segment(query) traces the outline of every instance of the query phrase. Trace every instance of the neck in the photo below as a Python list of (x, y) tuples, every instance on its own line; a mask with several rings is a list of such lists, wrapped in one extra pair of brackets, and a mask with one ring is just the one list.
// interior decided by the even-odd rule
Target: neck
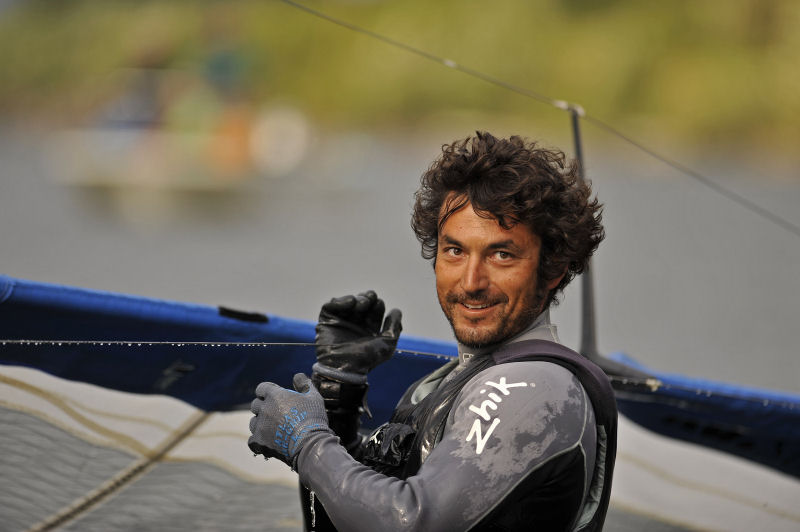
[(557, 334), (556, 326), (550, 323), (549, 307), (548, 307), (531, 322), (531, 324), (520, 332), (497, 343), (477, 348), (469, 347), (458, 342), (459, 360), (461, 364), (466, 363), (471, 357), (486, 355), (505, 345), (519, 341), (534, 339), (542, 339), (560, 343)]

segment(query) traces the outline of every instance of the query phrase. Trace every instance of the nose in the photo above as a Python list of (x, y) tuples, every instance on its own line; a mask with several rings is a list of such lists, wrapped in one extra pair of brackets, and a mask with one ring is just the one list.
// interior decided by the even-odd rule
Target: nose
[(479, 256), (473, 255), (468, 260), (461, 278), (461, 286), (464, 292), (468, 294), (475, 294), (486, 290), (489, 286), (489, 279), (485, 264)]

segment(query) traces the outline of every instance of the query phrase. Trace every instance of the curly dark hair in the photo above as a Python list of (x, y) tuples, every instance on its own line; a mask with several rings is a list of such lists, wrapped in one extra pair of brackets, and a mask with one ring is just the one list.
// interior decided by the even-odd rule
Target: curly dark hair
[(547, 282), (565, 274), (562, 280), (547, 296), (545, 306), (558, 303), (557, 295), (578, 274), (583, 272), (590, 258), (605, 235), (602, 225), (602, 206), (596, 198), (591, 199), (591, 186), (580, 179), (577, 161), (568, 162), (563, 152), (539, 147), (535, 142), (516, 136), (497, 138), (486, 132), (477, 131), (475, 135), (442, 147), (442, 154), (421, 177), (421, 186), (416, 193), (411, 225), (422, 246), (422, 256), (435, 262), (439, 232), (450, 215), (470, 203), (478, 214), (494, 218), (506, 229), (522, 222), (541, 238), (537, 289), (542, 297)]

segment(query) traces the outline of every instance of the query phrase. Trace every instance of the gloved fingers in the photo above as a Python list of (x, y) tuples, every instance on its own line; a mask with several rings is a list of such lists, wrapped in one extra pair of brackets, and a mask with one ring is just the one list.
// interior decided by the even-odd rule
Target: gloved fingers
[(313, 386), (311, 379), (303, 373), (296, 373), (293, 378), (293, 386), (296, 391), (300, 393), (305, 393), (309, 391)]
[(379, 334), (381, 325), (384, 319), (385, 307), (383, 300), (377, 299), (374, 304), (369, 315), (368, 315), (366, 320), (368, 329), (374, 334)]
[(402, 312), (398, 309), (392, 309), (387, 315), (384, 321), (381, 336), (385, 338), (396, 339), (398, 338), (402, 330)]
[(371, 298), (369, 293), (363, 293), (356, 296), (351, 295), (335, 298), (323, 305), (319, 315), (318, 322), (319, 326), (333, 326), (358, 335), (368, 334), (368, 331), (363, 330), (366, 320), (377, 296), (373, 295)]
[(358, 294), (357, 300), (352, 319), (356, 322), (361, 323), (366, 329), (366, 334), (378, 334), (385, 310), (385, 304), (377, 295), (375, 291), (371, 290)]
[(253, 416), (250, 421), (249, 424), (249, 429), (252, 434), (255, 434), (257, 427), (258, 422), (258, 418), (257, 416)]
[(259, 454), (263, 454), (269, 449), (262, 445), (256, 440), (255, 436), (251, 436), (248, 440), (247, 444), (252, 453)]
[(319, 325), (334, 326), (358, 335), (378, 334), (385, 310), (385, 305), (373, 289), (359, 294), (335, 298), (323, 305), (319, 317)]
[(251, 402), (251, 404), (250, 411), (254, 414), (258, 415), (262, 410), (262, 406), (263, 406), (265, 402), (263, 399), (257, 398)]
[(359, 295), (365, 297), (373, 302), (378, 299), (376, 292), (373, 290), (368, 290), (366, 291), (359, 294)]
[(374, 305), (377, 299), (377, 294), (372, 290), (366, 292), (358, 294), (356, 297), (356, 304), (354, 310), (355, 314), (364, 314), (370, 312)]
[(279, 387), (275, 383), (269, 382), (262, 382), (256, 387), (255, 394), (257, 398), (261, 399), (265, 398), (269, 389), (275, 387)]
[(350, 295), (341, 297), (333, 298), (322, 306), (320, 314), (321, 319), (324, 314), (339, 317), (349, 315), (356, 304), (356, 296)]

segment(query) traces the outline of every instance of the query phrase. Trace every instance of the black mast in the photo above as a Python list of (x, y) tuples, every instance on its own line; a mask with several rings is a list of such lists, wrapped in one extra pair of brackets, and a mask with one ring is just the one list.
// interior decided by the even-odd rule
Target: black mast
[[(581, 354), (592, 360), (596, 360), (599, 355), (597, 348), (595, 310), (594, 286), (590, 260), (581, 277), (582, 296), (581, 301), (581, 341), (579, 350)], [(568, 109), (570, 114), (573, 134), (575, 157), (578, 164), (579, 177), (582, 182), (586, 181), (580, 129), (580, 117), (584, 112), (580, 106), (569, 104)]]
[[(581, 340), (579, 352), (584, 356), (596, 364), (610, 376), (618, 376), (639, 379), (649, 379), (649, 375), (603, 356), (599, 352), (597, 348), (596, 321), (594, 286), (591, 264), (590, 260), (581, 276)], [(570, 113), (574, 142), (575, 156), (578, 166), (578, 176), (581, 181), (586, 182), (580, 128), (580, 118), (585, 114), (583, 108), (574, 104), (566, 104), (564, 108)]]

